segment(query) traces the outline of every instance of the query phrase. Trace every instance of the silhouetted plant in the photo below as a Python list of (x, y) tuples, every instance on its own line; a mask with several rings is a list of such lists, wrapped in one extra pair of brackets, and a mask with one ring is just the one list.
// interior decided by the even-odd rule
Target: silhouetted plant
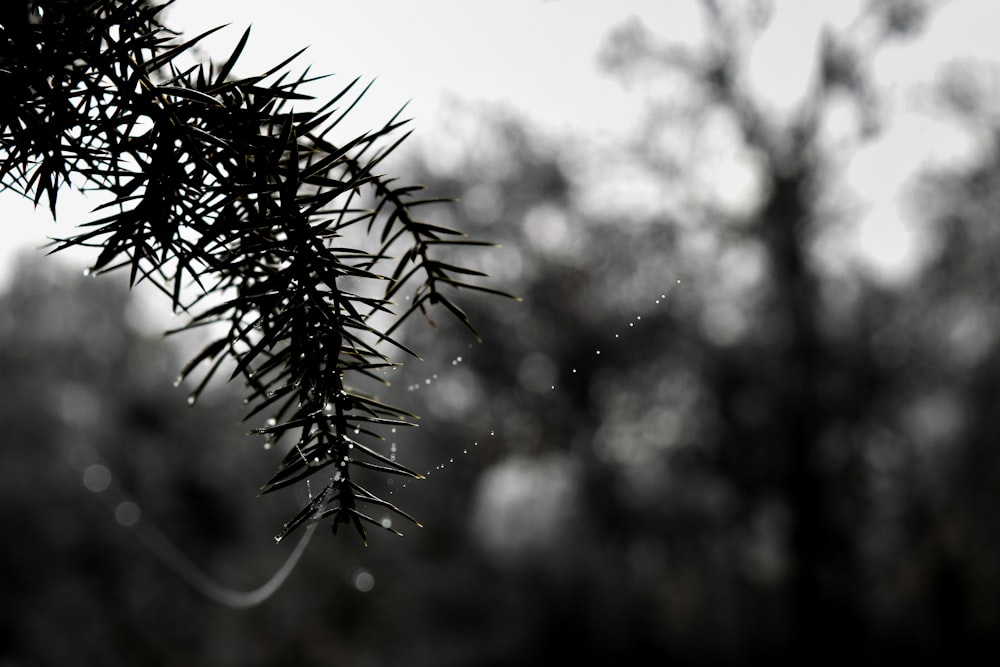
[[(435, 304), (443, 306), (475, 334), (471, 322), (445, 289), (504, 294), (469, 280), (485, 274), (437, 259), (438, 246), (491, 245), (415, 217), (415, 209), (442, 200), (416, 197), (420, 187), (400, 184), (376, 170), (409, 133), (389, 141), (406, 123), (396, 115), (380, 128), (342, 142), (331, 135), (364, 94), (355, 79), (317, 109), (296, 108), (312, 99), (302, 88), (318, 78), (285, 69), (298, 53), (258, 76), (237, 79), (232, 72), (248, 41), (248, 30), (222, 65), (195, 61), (192, 48), (215, 29), (186, 41), (158, 21), (164, 7), (141, 0), (41, 0), (5, 3), (0, 12), (0, 76), (5, 94), (0, 101), (0, 183), (55, 211), (59, 192), (68, 185), (110, 195), (86, 230), (56, 244), (55, 251), (76, 245), (99, 248), (92, 272), (128, 269), (130, 285), (147, 280), (168, 295), (174, 309), (192, 317), (178, 332), (214, 324), (221, 333), (182, 369), (179, 381), (207, 365), (189, 398), (192, 404), (227, 361), (234, 365), (229, 378), (246, 382), (248, 417), (268, 416), (267, 424), (252, 431), (275, 441), (287, 434), (293, 443), (277, 473), (261, 487), (264, 494), (322, 473), (327, 483), (277, 535), (279, 540), (300, 525), (330, 517), (334, 528), (351, 523), (365, 539), (365, 523), (383, 526), (363, 510), (365, 505), (381, 506), (417, 523), (411, 516), (361, 485), (352, 471), (362, 468), (419, 479), (420, 474), (378, 451), (379, 427), (412, 425), (414, 415), (355, 388), (363, 377), (380, 381), (395, 362), (379, 347), (384, 344), (413, 354), (392, 337), (402, 320)], [(406, 289), (414, 289), (405, 310), (395, 311), (393, 301)]]

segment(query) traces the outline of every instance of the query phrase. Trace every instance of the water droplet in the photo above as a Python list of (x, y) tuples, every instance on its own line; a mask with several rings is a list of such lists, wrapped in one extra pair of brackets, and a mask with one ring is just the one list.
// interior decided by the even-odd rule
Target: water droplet
[(194, 395), (189, 395), (187, 399), (187, 404), (190, 405), (194, 405), (196, 401), (196, 396)]
[(92, 273), (92, 269), (88, 267), (83, 269), (83, 276), (90, 276)]
[(264, 449), (266, 450), (270, 450), (272, 447), (272, 442), (268, 441), (266, 441), (263, 446)]
[(390, 431), (392, 433), (396, 433), (396, 427), (392, 427)]
[(365, 569), (358, 568), (353, 577), (353, 585), (359, 592), (366, 593), (371, 591), (374, 587), (375, 583), (373, 575)]
[(577, 369), (573, 368), (572, 371), (573, 374), (577, 373)]
[(598, 355), (602, 354), (601, 353), (600, 350), (597, 350), (596, 353)]
[(270, 426), (275, 426), (277, 422), (276, 418), (272, 417), (266, 420), (266, 422), (267, 426), (272, 427)]
[(491, 430), (489, 435), (492, 436), (496, 435), (495, 434), (495, 431), (493, 430)]
[(118, 524), (124, 527), (131, 527), (138, 523), (141, 517), (141, 509), (139, 505), (132, 501), (126, 500), (121, 502), (115, 507), (114, 514), (116, 520)]
[(681, 279), (677, 279), (676, 282), (677, 284), (681, 284)]
[(85, 469), (82, 477), (82, 481), (86, 489), (95, 493), (100, 493), (106, 490), (111, 484), (112, 478), (111, 471), (103, 465), (99, 464), (92, 464)]

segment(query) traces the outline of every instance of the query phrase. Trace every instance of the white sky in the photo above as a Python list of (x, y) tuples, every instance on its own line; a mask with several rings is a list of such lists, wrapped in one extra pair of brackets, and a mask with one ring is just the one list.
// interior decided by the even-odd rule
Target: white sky
[(337, 74), (330, 85), (337, 86), (357, 76), (378, 79), (366, 106), (376, 123), (409, 99), (408, 113), (423, 125), (433, 119), (443, 94), (450, 93), (464, 98), (502, 101), (550, 123), (583, 129), (618, 127), (631, 97), (612, 81), (597, 75), (595, 53), (609, 29), (631, 16), (639, 16), (653, 29), (670, 21), (673, 3), (662, 0), (507, 0), (503, 2), (460, 0), (386, 0), (370, 2), (335, 0), (288, 0), (284, 3), (178, 0), (167, 20), (191, 35), (205, 27), (231, 22), (232, 27), (209, 43), (209, 52), (224, 57), (247, 24), (252, 23), (252, 41), (244, 57), (244, 69), (251, 72), (265, 67), (307, 44), (302, 64), (314, 63), (314, 71)]
[[(413, 118), (418, 140), (447, 136), (436, 122), (445, 98), (501, 103), (552, 131), (582, 131), (595, 138), (623, 135), (640, 107), (636, 96), (598, 71), (596, 54), (609, 30), (635, 15), (654, 33), (671, 38), (689, 38), (696, 26), (692, 0), (508, 0), (502, 3), (467, 0), (386, 0), (366, 2), (339, 0), (210, 0), (176, 0), (166, 23), (191, 35), (218, 24), (232, 24), (205, 44), (209, 53), (220, 61), (225, 58), (247, 25), (253, 24), (252, 38), (242, 60), (242, 72), (249, 73), (274, 64), (302, 46), (310, 45), (300, 63), (314, 65), (314, 73), (336, 73), (329, 86), (341, 86), (357, 75), (378, 80), (353, 119), (352, 129), (365, 130), (378, 125), (409, 100), (406, 116)], [(862, 251), (877, 270), (906, 274), (911, 238), (894, 195), (912, 169), (928, 158), (960, 159), (970, 151), (968, 137), (958, 135), (927, 112), (911, 109), (907, 98), (915, 83), (929, 80), (941, 59), (962, 53), (997, 60), (1000, 46), (993, 33), (1000, 22), (1000, 4), (989, 0), (953, 0), (931, 20), (931, 32), (911, 46), (888, 50), (875, 65), (881, 80), (892, 85), (901, 121), (879, 142), (868, 148), (850, 166), (847, 178), (869, 208), (857, 232)], [(808, 66), (818, 28), (826, 21), (840, 26), (854, 14), (860, 0), (779, 0), (774, 21), (749, 62), (758, 91), (781, 105), (793, 104), (808, 83)], [(46, 235), (69, 235), (71, 224), (85, 219), (87, 204), (69, 196), (60, 210), (60, 225), (53, 225), (46, 212), (0, 192), (7, 236), (0, 250), (0, 289), (6, 282), (10, 255), (19, 248), (40, 246)], [(87, 259), (77, 256), (69, 258), (82, 269)]]
[[(386, 0), (366, 2), (339, 0), (210, 0), (177, 0), (166, 17), (166, 24), (191, 36), (218, 25), (231, 24), (204, 43), (208, 54), (218, 61), (225, 60), (246, 27), (252, 24), (252, 36), (241, 60), (240, 72), (250, 74), (274, 65), (304, 46), (310, 49), (299, 58), (302, 66), (313, 64), (313, 72), (336, 74), (327, 84), (331, 93), (357, 76), (377, 81), (356, 112), (344, 120), (348, 130), (364, 131), (381, 125), (405, 103), (419, 141), (434, 135), (436, 112), (450, 95), (464, 100), (501, 102), (552, 129), (612, 133), (624, 130), (638, 109), (637, 99), (598, 71), (596, 54), (609, 29), (631, 16), (638, 16), (652, 29), (676, 22), (674, 3), (666, 0), (509, 0), (502, 2), (459, 0)], [(0, 250), (0, 289), (9, 279), (10, 257), (18, 250), (43, 244), (47, 235), (69, 235), (74, 222), (85, 218), (88, 205), (67, 193), (56, 226), (42, 208), (34, 215), (31, 206), (8, 193), (0, 193), (0, 209), (7, 220), (7, 236)], [(91, 254), (68, 257), (82, 269)]]

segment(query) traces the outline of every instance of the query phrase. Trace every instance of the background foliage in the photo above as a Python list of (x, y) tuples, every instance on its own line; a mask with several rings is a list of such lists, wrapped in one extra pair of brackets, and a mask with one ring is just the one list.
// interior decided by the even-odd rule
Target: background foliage
[[(469, 151), (451, 166), (416, 154), (409, 166), (414, 179), (462, 200), (440, 221), (502, 241), (505, 247), (476, 261), (525, 302), (469, 306), (469, 315), (491, 336), (471, 349), (460, 322), (400, 329), (401, 343), (422, 350), (435, 335), (435, 355), (399, 371), (385, 399), (434, 417), (419, 429), (392, 436), (431, 483), (377, 485), (428, 524), (387, 548), (314, 549), (271, 604), (237, 614), (206, 602), (163, 570), (80, 482), (86, 470), (67, 465), (64, 452), (84, 443), (99, 451), (152, 515), (200, 562), (231, 583), (251, 585), (280, 558), (261, 543), (261, 527), (286, 510), (277, 502), (248, 508), (237, 499), (261, 453), (227, 440), (238, 416), (221, 408), (191, 412), (169, 387), (176, 361), (135, 328), (134, 306), (101, 282), (46, 276), (26, 264), (0, 308), (17, 316), (0, 320), (1, 421), (9, 427), (0, 467), (3, 521), (16, 540), (4, 553), (3, 649), (13, 662), (123, 664), (168, 662), (247, 665), (292, 662), (440, 665), (550, 664), (557, 660), (755, 665), (790, 658), (801, 664), (961, 663), (996, 650), (1000, 631), (996, 462), (997, 308), (996, 93), (987, 66), (970, 64), (944, 74), (932, 97), (940, 117), (980, 139), (968, 161), (926, 171), (911, 187), (909, 220), (933, 241), (910, 277), (888, 282), (861, 267), (840, 242), (855, 216), (840, 183), (844, 157), (890, 129), (868, 64), (877, 50), (919, 36), (936, 17), (915, 3), (871, 3), (859, 30), (870, 42), (833, 34), (822, 49), (823, 78), (800, 113), (779, 117), (742, 87), (738, 46), (759, 24), (705, 2), (708, 44), (691, 52), (656, 43), (635, 24), (622, 27), (607, 44), (607, 64), (633, 80), (684, 82), (690, 96), (650, 102), (648, 121), (615, 155), (587, 154), (577, 137), (551, 138), (497, 109), (455, 108), (453, 126)], [(681, 151), (675, 139), (697, 137), (709, 122), (725, 128), (733, 150), (753, 157), (754, 196), (738, 205), (696, 179), (700, 162), (715, 157), (702, 143)], [(830, 139), (830, 110), (845, 104), (857, 111), (848, 147)], [(649, 183), (661, 197), (625, 210), (605, 203)], [(230, 404), (210, 388), (201, 400)]]

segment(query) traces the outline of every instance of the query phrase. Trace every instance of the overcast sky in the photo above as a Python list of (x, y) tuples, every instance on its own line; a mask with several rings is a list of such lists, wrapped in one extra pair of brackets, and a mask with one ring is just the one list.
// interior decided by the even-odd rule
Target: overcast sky
[[(668, 39), (691, 40), (699, 26), (693, 0), (508, 0), (502, 3), (466, 0), (386, 0), (367, 2), (332, 0), (211, 0), (177, 0), (166, 18), (167, 24), (190, 35), (220, 24), (232, 24), (205, 43), (208, 54), (223, 60), (249, 24), (254, 29), (240, 69), (247, 74), (272, 65), (306, 44), (310, 47), (300, 62), (337, 75), (325, 85), (340, 86), (356, 76), (378, 80), (353, 120), (358, 131), (378, 125), (406, 102), (419, 140), (435, 135), (442, 105), (449, 96), (469, 101), (499, 103), (556, 132), (580, 131), (594, 137), (612, 137), (628, 128), (640, 107), (636, 95), (600, 71), (596, 56), (610, 29), (635, 16), (651, 31)], [(1000, 49), (993, 33), (1000, 17), (1000, 4), (989, 0), (953, 0), (932, 20), (930, 33), (912, 45), (887, 50), (877, 64), (880, 79), (890, 85), (897, 100), (899, 123), (882, 141), (865, 150), (849, 176), (868, 203), (871, 222), (861, 233), (866, 252), (893, 271), (906, 266), (909, 235), (893, 195), (906, 175), (929, 156), (955, 160), (972, 150), (970, 137), (958, 134), (927, 112), (908, 108), (913, 83), (929, 80), (939, 62), (962, 53), (995, 60)], [(861, 0), (779, 0), (773, 23), (753, 54), (754, 85), (779, 106), (792, 104), (806, 89), (814, 40), (824, 22), (842, 27), (855, 13)], [(60, 225), (53, 225), (46, 214), (2, 192), (0, 203), (9, 235), (0, 247), (0, 287), (6, 282), (7, 257), (17, 248), (41, 245), (46, 235), (68, 235), (71, 224), (86, 216), (86, 203), (68, 196), (60, 211)], [(82, 268), (85, 258), (71, 258)]]
[[(225, 59), (247, 26), (252, 26), (252, 38), (241, 60), (241, 73), (251, 74), (273, 65), (304, 46), (310, 46), (299, 62), (314, 66), (314, 72), (336, 74), (323, 86), (340, 87), (358, 75), (376, 82), (357, 113), (349, 118), (351, 130), (363, 131), (382, 124), (405, 103), (420, 140), (432, 135), (441, 105), (449, 96), (464, 100), (502, 103), (547, 127), (565, 131), (617, 132), (625, 128), (639, 107), (636, 98), (598, 70), (597, 52), (610, 28), (635, 15), (656, 32), (679, 28), (683, 13), (669, 7), (675, 3), (664, 0), (510, 0), (500, 3), (463, 0), (385, 0), (374, 2), (350, 2), (339, 0), (210, 0), (177, 0), (166, 16), (166, 24), (191, 36), (218, 25), (230, 25), (205, 42), (205, 52), (219, 60)], [(68, 235), (71, 223), (86, 215), (87, 203), (68, 195), (60, 209), (59, 225), (53, 225), (45, 210), (33, 214), (31, 205), (2, 192), (0, 205), (8, 224), (8, 237), (0, 247), (0, 287), (6, 283), (10, 256), (19, 249), (43, 244), (47, 235)], [(75, 256), (70, 260), (84, 267), (85, 257)]]

